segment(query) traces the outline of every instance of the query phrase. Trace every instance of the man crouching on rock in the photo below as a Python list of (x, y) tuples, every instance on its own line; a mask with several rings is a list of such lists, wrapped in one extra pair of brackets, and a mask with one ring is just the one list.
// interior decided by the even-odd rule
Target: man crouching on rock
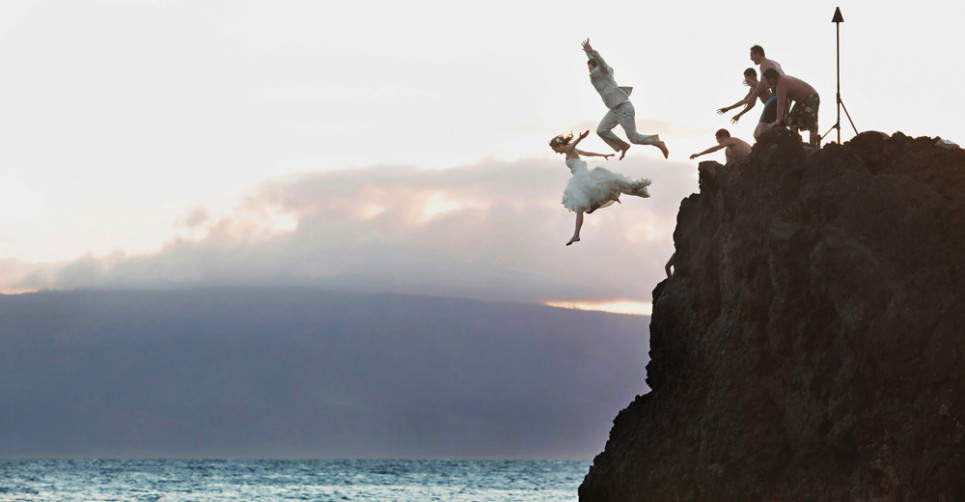
[[(770, 125), (785, 124), (793, 130), (809, 130), (809, 145), (818, 146), (820, 137), (818, 133), (818, 111), (820, 102), (818, 93), (813, 87), (802, 80), (789, 75), (780, 75), (775, 69), (769, 69), (764, 72), (763, 77), (770, 86), (777, 86), (777, 120)], [(788, 100), (795, 102), (793, 106), (788, 113)]]

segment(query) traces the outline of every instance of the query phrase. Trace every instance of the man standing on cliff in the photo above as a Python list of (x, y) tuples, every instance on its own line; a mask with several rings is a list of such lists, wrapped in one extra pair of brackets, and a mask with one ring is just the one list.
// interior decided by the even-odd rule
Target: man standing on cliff
[[(773, 69), (781, 75), (785, 74), (780, 65), (776, 61), (766, 58), (764, 49), (759, 45), (753, 45), (750, 50), (750, 58), (754, 63), (758, 65), (762, 78), (747, 96), (740, 102), (731, 107), (732, 108), (742, 105), (747, 105), (746, 111), (750, 109), (754, 104), (755, 99), (759, 96), (767, 95), (770, 91), (770, 96), (766, 102), (758, 124), (753, 134), (755, 141), (759, 136), (775, 118), (777, 96), (775, 91), (772, 87), (768, 85), (763, 77), (764, 72)], [(740, 118), (740, 114), (735, 119)]]
[[(817, 92), (813, 87), (802, 80), (788, 75), (782, 75), (773, 69), (770, 69), (763, 74), (763, 78), (771, 85), (777, 87), (777, 119), (771, 125), (773, 126), (786, 123), (792, 130), (809, 130), (809, 144), (817, 147), (819, 142), (818, 127), (818, 112), (820, 100)], [(793, 101), (794, 105), (788, 113), (788, 101)]]
[[(737, 123), (741, 117), (755, 106), (758, 98), (765, 106), (773, 94), (768, 88), (759, 86), (760, 82), (757, 77), (756, 71), (752, 68), (747, 68), (744, 72), (744, 84), (750, 88), (743, 99), (732, 105), (718, 109), (717, 113), (721, 114), (745, 104), (745, 108), (731, 119), (731, 123)], [(773, 121), (772, 117), (768, 122)]]
[(623, 128), (630, 142), (636, 144), (657, 146), (667, 159), (669, 152), (664, 142), (660, 140), (659, 135), (644, 135), (637, 132), (635, 121), (635, 110), (628, 97), (633, 87), (618, 87), (615, 81), (613, 70), (592, 47), (588, 39), (582, 42), (582, 46), (588, 58), (588, 64), (591, 83), (598, 92), (609, 110), (597, 127), (597, 133), (611, 148), (620, 153), (619, 159), (623, 159), (631, 145), (614, 134), (612, 130), (618, 124)]

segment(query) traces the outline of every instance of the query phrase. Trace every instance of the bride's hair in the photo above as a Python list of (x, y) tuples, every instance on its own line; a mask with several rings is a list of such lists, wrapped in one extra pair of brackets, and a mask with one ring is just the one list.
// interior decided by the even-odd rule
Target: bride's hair
[(558, 135), (551, 140), (550, 139), (549, 145), (552, 147), (560, 145), (568, 145), (573, 138), (573, 134), (565, 135), (567, 136), (562, 135)]

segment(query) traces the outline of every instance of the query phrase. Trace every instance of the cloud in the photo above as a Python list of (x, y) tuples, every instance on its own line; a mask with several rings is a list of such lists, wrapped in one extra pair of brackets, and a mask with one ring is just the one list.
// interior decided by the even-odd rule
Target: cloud
[(2, 258), (0, 262), (0, 294), (14, 294), (38, 289), (35, 285), (52, 283), (51, 276), (58, 266), (49, 264), (34, 264), (10, 258)]
[(209, 213), (202, 207), (196, 207), (191, 209), (188, 213), (178, 220), (178, 225), (189, 229), (195, 229), (202, 225), (209, 220)]
[(309, 285), (361, 291), (378, 291), (528, 302), (629, 300), (649, 302), (651, 289), (663, 277), (663, 265), (672, 250), (672, 234), (679, 200), (691, 192), (696, 178), (692, 168), (648, 158), (645, 149), (621, 162), (607, 161), (606, 167), (633, 177), (649, 177), (654, 180), (651, 199), (625, 197), (623, 202), (587, 216), (581, 243), (565, 248), (575, 217), (558, 202), (569, 175), (561, 158), (505, 162), (490, 160), (463, 167), (433, 170), (401, 165), (385, 165), (305, 174), (264, 184), (240, 202), (230, 214), (214, 218), (201, 208), (193, 209), (179, 220), (191, 233), (168, 242), (157, 254), (89, 256), (42, 270), (19, 266), (17, 274), (0, 274), (3, 289), (90, 288), (150, 288), (246, 285)]

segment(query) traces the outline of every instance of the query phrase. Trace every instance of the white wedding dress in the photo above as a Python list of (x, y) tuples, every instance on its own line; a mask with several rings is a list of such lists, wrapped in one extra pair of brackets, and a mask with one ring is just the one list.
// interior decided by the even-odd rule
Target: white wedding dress
[(589, 170), (585, 161), (577, 158), (572, 158), (565, 161), (572, 174), (562, 196), (562, 204), (571, 211), (591, 213), (597, 209), (611, 205), (621, 193), (631, 195), (643, 197), (650, 197), (646, 187), (652, 183), (646, 178), (634, 181), (620, 174), (612, 172), (602, 167), (595, 167)]

